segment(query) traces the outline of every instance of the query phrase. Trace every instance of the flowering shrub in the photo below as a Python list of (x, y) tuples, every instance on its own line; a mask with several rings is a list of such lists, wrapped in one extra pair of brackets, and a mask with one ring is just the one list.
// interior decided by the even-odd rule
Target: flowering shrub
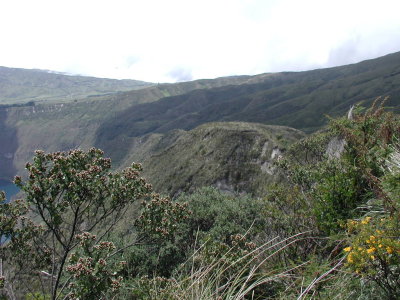
[[(77, 238), (85, 231), (95, 232), (102, 236), (113, 228), (118, 221), (122, 219), (129, 206), (137, 200), (147, 197), (151, 191), (151, 186), (140, 175), (141, 168), (140, 164), (134, 164), (118, 172), (111, 172), (111, 159), (103, 157), (103, 150), (92, 148), (87, 151), (77, 149), (64, 152), (46, 153), (40, 150), (35, 151), (33, 162), (25, 164), (28, 174), (27, 180), (16, 175), (14, 182), (25, 194), (28, 214), (35, 215), (44, 227), (42, 234), (33, 236), (31, 242), (36, 245), (36, 253), (42, 256), (46, 255), (50, 258), (50, 263), (45, 269), (46, 275), (54, 280), (46, 280), (42, 286), (44, 291), (50, 291), (53, 299), (59, 298), (61, 287), (65, 286), (65, 267), (67, 259), (78, 244)], [(29, 273), (31, 277), (43, 273), (41, 268)], [(20, 259), (21, 265), (27, 264), (31, 259)], [(86, 260), (81, 262), (87, 267), (92, 263)], [(23, 265), (24, 274), (29, 274)], [(77, 265), (78, 261), (69, 262)], [(97, 266), (98, 260), (92, 262)], [(41, 245), (52, 245), (45, 248)]]
[(33, 237), (42, 233), (44, 228), (34, 224), (30, 219), (25, 216), (28, 210), (28, 204), (24, 201), (19, 199), (11, 202), (6, 202), (5, 193), (0, 190), (0, 290), (4, 289), (7, 290), (8, 285), (18, 278), (18, 272), (14, 272), (14, 268), (10, 267), (17, 261), (21, 259), (29, 261), (29, 265), (25, 265), (25, 271), (33, 267), (42, 268), (48, 266), (50, 257), (46, 247), (42, 247), (44, 251), (39, 256), (35, 251), (35, 246), (30, 242)]
[(400, 294), (400, 225), (398, 216), (386, 216), (379, 218), (366, 217), (359, 221), (349, 220), (346, 227), (350, 236), (351, 246), (342, 249), (347, 253), (347, 266), (353, 271), (376, 282), (389, 296)]
[(177, 300), (182, 299), (182, 296), (178, 289), (179, 288), (178, 283), (174, 279), (170, 279), (163, 277), (158, 276), (154, 277), (142, 276), (134, 281), (132, 288), (132, 293), (136, 299), (154, 299)]
[(123, 278), (119, 275), (126, 263), (123, 261), (116, 261), (111, 258), (115, 249), (114, 243), (105, 241), (96, 244), (96, 236), (86, 232), (75, 237), (80, 241), (78, 250), (71, 254), (68, 260), (69, 264), (66, 269), (71, 276), (71, 280), (68, 286), (69, 292), (68, 297), (71, 299), (103, 299), (108, 291), (116, 292), (121, 288)]
[(136, 225), (142, 234), (152, 239), (173, 239), (178, 228), (178, 224), (187, 219), (191, 212), (187, 209), (188, 203), (180, 203), (172, 201), (168, 198), (164, 198), (154, 194), (151, 201), (142, 203), (143, 207), (142, 213), (136, 222)]

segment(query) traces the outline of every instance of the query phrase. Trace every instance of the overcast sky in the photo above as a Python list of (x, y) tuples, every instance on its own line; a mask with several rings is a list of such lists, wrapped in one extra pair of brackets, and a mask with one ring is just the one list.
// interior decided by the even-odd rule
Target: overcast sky
[(0, 65), (9, 67), (36, 68), (100, 77), (137, 79), (154, 82), (172, 82), (224, 76), (284, 71), (295, 71), (347, 64), (400, 51), (400, 0), (328, 0), (140, 0), (105, 0), (2, 0), (0, 4)]

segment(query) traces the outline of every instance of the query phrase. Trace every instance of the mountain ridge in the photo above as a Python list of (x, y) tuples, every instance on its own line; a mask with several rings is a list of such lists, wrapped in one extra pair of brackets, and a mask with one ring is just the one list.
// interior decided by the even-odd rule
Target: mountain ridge
[(290, 145), (306, 136), (303, 132), (289, 127), (240, 122), (213, 122), (201, 125), (189, 131), (178, 129), (170, 131), (164, 134), (151, 134), (135, 139), (136, 146), (131, 147), (132, 151), (121, 165), (126, 165), (133, 161), (141, 162), (143, 166), (143, 174), (154, 187), (156, 191), (175, 196), (182, 192), (190, 192), (202, 186), (214, 186), (224, 191), (239, 193), (243, 192), (261, 195), (268, 184), (279, 180), (279, 175), (273, 163), (286, 151)]
[(0, 134), (0, 145), (12, 140), (12, 150), (0, 148), (1, 165), (0, 178), (7, 179), (15, 173), (23, 170), (26, 161), (32, 157), (34, 150), (40, 148), (46, 151), (62, 151), (78, 147), (85, 149), (94, 146), (104, 149), (105, 155), (111, 157), (117, 168), (126, 164), (137, 146), (137, 141), (147, 135), (164, 135), (175, 130), (189, 131), (209, 122), (249, 122), (293, 127), (308, 132), (312, 132), (321, 128), (326, 123), (326, 114), (334, 116), (342, 114), (352, 105), (363, 101), (366, 106), (379, 96), (392, 96), (387, 103), (395, 112), (400, 110), (400, 52), (380, 58), (346, 66), (302, 72), (269, 73), (252, 76), (238, 76), (208, 80), (199, 80), (174, 84), (161, 84), (136, 90), (115, 93), (111, 95), (94, 96), (74, 101), (47, 103), (35, 103), (23, 106), (1, 106), (0, 123), (12, 136), (12, 138)]
[(33, 69), (11, 68), (0, 66), (0, 104), (19, 104), (31, 101), (50, 102), (71, 101), (88, 97), (92, 95), (107, 94), (135, 89), (140, 89), (154, 84), (137, 80), (119, 80), (115, 79), (99, 78), (87, 76), (65, 74), (46, 70)]
[(168, 97), (149, 103), (144, 103), (128, 108), (102, 123), (97, 131), (95, 145), (106, 150), (113, 157), (112, 151), (108, 151), (123, 138), (127, 139), (150, 133), (164, 133), (170, 130), (179, 129), (189, 130), (207, 122), (224, 121), (239, 121), (290, 126), (308, 132), (312, 132), (322, 127), (327, 121), (326, 115), (337, 116), (343, 114), (353, 105), (362, 101), (367, 106), (380, 96), (391, 96), (387, 104), (396, 110), (400, 109), (400, 52), (380, 58), (347, 66), (301, 72), (289, 72), (270, 75), (257, 82), (238, 85), (232, 85), (199, 90), (194, 90), (184, 94)]

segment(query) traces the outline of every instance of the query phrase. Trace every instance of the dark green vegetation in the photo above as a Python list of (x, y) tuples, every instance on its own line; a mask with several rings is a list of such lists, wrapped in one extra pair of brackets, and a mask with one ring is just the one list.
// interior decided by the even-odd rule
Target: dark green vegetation
[(19, 69), (13, 68), (0, 67), (0, 105), (17, 105), (32, 102), (58, 102), (73, 101), (95, 95), (113, 94), (119, 91), (125, 91), (147, 87), (152, 84), (146, 82), (134, 80), (119, 80), (105, 79), (83, 76), (72, 76), (54, 73), (42, 70)]

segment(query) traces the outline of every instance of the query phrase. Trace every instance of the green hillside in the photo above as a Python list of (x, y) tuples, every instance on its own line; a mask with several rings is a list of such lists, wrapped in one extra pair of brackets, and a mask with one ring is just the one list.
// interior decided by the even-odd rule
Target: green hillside
[[(2, 239), (2, 273), (0, 277), (0, 298), (25, 299), (194, 299), (398, 299), (400, 294), (400, 176), (399, 113), (400, 95), (400, 53), (348, 66), (304, 72), (240, 76), (173, 84), (163, 84), (140, 89), (67, 101), (0, 104), (0, 184), (7, 184), (17, 172), (14, 182), (21, 191), (23, 199), (6, 203), (5, 194), (0, 192), (0, 227)], [(344, 114), (353, 104), (362, 102), (366, 106), (378, 97), (369, 108), (354, 106), (351, 119)], [(326, 127), (326, 115), (343, 114), (341, 118), (332, 118)]]
[(75, 76), (60, 74), (43, 70), (10, 68), (0, 67), (0, 104), (15, 104), (24, 103), (32, 101), (38, 102), (49, 101), (53, 102), (68, 101), (72, 101), (94, 95), (113, 94), (117, 92), (148, 87), (151, 83), (135, 80), (119, 80), (99, 78), (84, 76)]
[(164, 98), (156, 102), (142, 104), (125, 110), (103, 123), (98, 131), (95, 145), (112, 153), (111, 149), (122, 138), (139, 136), (153, 132), (163, 133), (173, 129), (184, 129), (189, 130), (201, 124), (217, 121), (240, 121), (282, 125), (293, 127), (308, 132), (315, 131), (325, 124), (326, 120), (325, 114), (336, 116), (342, 114), (354, 104), (363, 101), (367, 106), (378, 96), (391, 96), (387, 104), (397, 110), (400, 103), (400, 53), (395, 53), (381, 58), (347, 66), (303, 72), (281, 73), (271, 75), (256, 83), (228, 86), (210, 89), (197, 90), (177, 96)]
[(274, 162), (291, 144), (306, 136), (302, 132), (291, 128), (279, 126), (270, 126), (254, 123), (227, 122), (223, 123), (207, 123), (190, 131), (174, 130), (164, 134), (152, 134), (134, 140), (130, 154), (126, 157), (124, 166), (133, 161), (142, 162), (145, 176), (157, 191), (172, 195), (182, 192), (193, 191), (197, 188), (204, 186), (214, 186), (222, 190), (233, 192), (246, 192), (260, 194), (268, 183), (276, 181), (279, 177), (274, 166)]
[[(3, 129), (0, 134), (0, 149), (0, 178), (10, 180), (15, 174), (23, 172), (25, 163), (31, 158), (35, 149), (44, 149), (48, 151), (55, 151), (71, 149), (76, 147), (87, 148), (93, 146), (96, 140), (96, 133), (104, 122), (118, 116), (121, 112), (140, 103), (156, 101), (168, 95), (179, 95), (195, 89), (205, 89), (232, 84), (241, 84), (259, 80), (259, 77), (241, 76), (237, 76), (208, 80), (202, 80), (173, 84), (162, 84), (141, 89), (104, 96), (99, 96), (82, 99), (76, 102), (72, 101), (59, 103), (39, 103), (20, 105), (0, 105), (0, 128)], [(130, 152), (129, 148), (121, 149), (114, 147), (115, 155), (121, 150)]]

